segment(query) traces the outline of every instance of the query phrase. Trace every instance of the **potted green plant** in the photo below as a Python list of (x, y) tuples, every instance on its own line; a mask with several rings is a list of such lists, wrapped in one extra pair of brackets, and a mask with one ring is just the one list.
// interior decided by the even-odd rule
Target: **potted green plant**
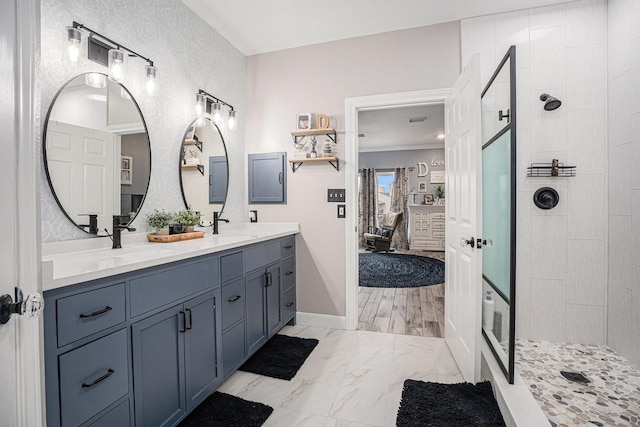
[(185, 232), (194, 232), (194, 226), (200, 222), (202, 214), (198, 211), (193, 211), (190, 205), (187, 210), (179, 211), (175, 214), (174, 220), (176, 223), (181, 224), (184, 228)]
[(148, 225), (156, 229), (156, 234), (161, 235), (169, 235), (169, 225), (173, 219), (174, 215), (171, 213), (164, 210), (158, 211), (156, 208), (153, 213), (147, 215), (147, 221)]
[(435, 190), (435, 196), (437, 199), (441, 199), (445, 197), (445, 190), (443, 185), (438, 185)]

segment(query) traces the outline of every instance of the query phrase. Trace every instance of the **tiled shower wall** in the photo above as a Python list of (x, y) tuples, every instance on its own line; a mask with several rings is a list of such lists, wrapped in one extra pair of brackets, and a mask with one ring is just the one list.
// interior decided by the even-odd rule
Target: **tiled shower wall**
[[(606, 328), (606, 287), (607, 179), (606, 104), (607, 40), (606, 27), (607, 13), (605, 0), (587, 0), (560, 5), (462, 20), (461, 28), (462, 64), (466, 64), (474, 53), (480, 53), (482, 65), (482, 83), (486, 83), (511, 44), (516, 44), (517, 81), (517, 337), (528, 339), (604, 344)], [(573, 178), (526, 178), (526, 168), (533, 162), (550, 163), (553, 157), (568, 165), (577, 165), (577, 176)], [(557, 207), (548, 211), (539, 210), (533, 203), (532, 196), (536, 189), (546, 186), (554, 187), (561, 197)], [(546, 92), (562, 100), (562, 107), (552, 112), (544, 111), (539, 95)]]
[(636, 165), (640, 162), (640, 0), (608, 0), (608, 39), (609, 159), (609, 270), (608, 307), (609, 311), (608, 344), (636, 364), (640, 366), (640, 174)]

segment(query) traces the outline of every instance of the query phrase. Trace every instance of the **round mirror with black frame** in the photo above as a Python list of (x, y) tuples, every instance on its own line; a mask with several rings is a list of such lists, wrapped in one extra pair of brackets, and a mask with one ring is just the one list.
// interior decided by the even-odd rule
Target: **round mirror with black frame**
[(182, 148), (180, 152), (180, 181), (183, 199), (186, 207), (201, 213), (203, 223), (209, 223), (213, 217), (213, 211), (222, 214), (227, 198), (229, 176), (227, 151), (224, 139), (218, 127), (208, 114), (189, 123), (182, 140)]
[(137, 103), (125, 86), (109, 80), (107, 75), (99, 73), (86, 73), (75, 77), (62, 86), (54, 98), (47, 114), (44, 128), (43, 154), (46, 176), (55, 199), (65, 216), (75, 225), (87, 233), (96, 236), (107, 236), (105, 229), (111, 230), (114, 215), (122, 215), (121, 224), (130, 224), (139, 212), (147, 193), (151, 169), (151, 154), (147, 126)]

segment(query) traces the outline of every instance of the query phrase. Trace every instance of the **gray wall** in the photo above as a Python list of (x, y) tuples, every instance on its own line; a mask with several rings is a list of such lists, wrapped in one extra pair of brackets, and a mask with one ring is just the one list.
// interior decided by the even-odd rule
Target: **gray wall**
[[(236, 49), (178, 0), (113, 0), (106, 2), (75, 0), (42, 0), (41, 7), (42, 36), (41, 81), (41, 115), (45, 117), (53, 97), (63, 84), (77, 74), (93, 71), (106, 72), (106, 68), (88, 60), (85, 67), (72, 68), (64, 59), (66, 44), (65, 27), (77, 21), (153, 60), (158, 68), (158, 87), (153, 95), (147, 95), (143, 88), (144, 63), (131, 58), (129, 65), (130, 80), (124, 83), (138, 102), (149, 130), (152, 156), (152, 167), (149, 191), (140, 214), (132, 225), (140, 230), (147, 230), (145, 215), (154, 209), (178, 210), (184, 208), (179, 185), (179, 152), (183, 135), (189, 123), (195, 118), (193, 110), (194, 94), (200, 88), (232, 104), (238, 112), (239, 123), (238, 130), (224, 134), (229, 154), (230, 188), (224, 216), (235, 222), (243, 220), (244, 200), (244, 141), (246, 58)], [(88, 236), (69, 223), (56, 205), (42, 170), (41, 190), (42, 202), (42, 241), (47, 242), (82, 238)]]
[(601, 195), (603, 199), (609, 198), (608, 223), (609, 229), (608, 262), (608, 335), (607, 344), (631, 360), (638, 366), (640, 362), (640, 175), (636, 166), (640, 161), (640, 5), (637, 0), (608, 0), (608, 79), (609, 123), (608, 128), (609, 178), (608, 191)]
[[(247, 108), (246, 153), (255, 153), (285, 151), (291, 156), (294, 151), (290, 132), (295, 129), (296, 114), (301, 112), (324, 113), (331, 117), (331, 126), (339, 132), (334, 150), (339, 158), (344, 158), (344, 98), (370, 95), (451, 87), (460, 71), (460, 31), (459, 22), (445, 24), (356, 38), (253, 56), (247, 58)], [(342, 161), (339, 173), (328, 164), (305, 164), (294, 174), (288, 169), (287, 183), (288, 187), (287, 205), (254, 205), (246, 208), (258, 209), (260, 221), (292, 221), (300, 223), (301, 233), (297, 241), (298, 310), (302, 312), (339, 316), (345, 316), (345, 220), (336, 218), (336, 204), (326, 202), (328, 188), (345, 188), (344, 165)], [(346, 197), (358, 197), (354, 193)]]
[[(432, 171), (445, 171), (445, 166), (431, 166), (432, 160), (444, 160), (444, 148), (441, 149), (405, 150), (401, 150), (374, 152), (360, 152), (358, 156), (358, 162), (359, 168), (379, 168), (414, 167), (413, 171), (408, 172), (409, 181), (408, 183), (410, 192), (417, 193), (418, 187), (418, 182), (427, 182), (427, 190), (425, 194), (435, 194), (435, 189), (439, 184), (431, 184), (430, 175)], [(427, 164), (428, 168), (428, 175), (423, 177), (418, 177), (419, 169), (416, 162), (423, 162)]]
[[(517, 334), (519, 338), (551, 341), (601, 344), (605, 343), (606, 319), (606, 213), (607, 209), (606, 164), (606, 0), (585, 0), (559, 5), (462, 20), (462, 62), (466, 63), (474, 53), (479, 53), (482, 61), (482, 80), (485, 84), (511, 43), (516, 45), (517, 71), (517, 296)], [(526, 178), (526, 167), (535, 162), (550, 162), (554, 158), (577, 167), (577, 176), (573, 178)], [(550, 211), (539, 210), (532, 202), (533, 191), (544, 186), (552, 186), (561, 197), (558, 206)], [(538, 96), (547, 91), (562, 100), (562, 107), (552, 112), (545, 112)]]
[(121, 138), (121, 154), (132, 157), (133, 161), (132, 167), (133, 173), (132, 185), (121, 185), (121, 194), (144, 194), (147, 186), (149, 174), (148, 168), (149, 162), (149, 152), (147, 139), (145, 133), (137, 134), (123, 135)]

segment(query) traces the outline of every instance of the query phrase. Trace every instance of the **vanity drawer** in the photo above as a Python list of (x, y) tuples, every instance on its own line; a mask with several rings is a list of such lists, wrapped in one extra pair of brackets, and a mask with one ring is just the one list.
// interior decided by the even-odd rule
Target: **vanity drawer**
[(295, 315), (296, 311), (296, 301), (295, 288), (291, 288), (282, 294), (282, 302), (283, 322), (286, 323), (290, 321)]
[(239, 367), (244, 360), (245, 356), (245, 323), (241, 322), (223, 334), (222, 340), (223, 362), (223, 375), (226, 377)]
[(126, 320), (125, 311), (125, 283), (115, 285), (62, 298), (56, 301), (56, 321), (58, 345), (60, 347), (123, 322)]
[(286, 258), (295, 254), (295, 238), (294, 236), (290, 236), (281, 240), (281, 258)]
[(242, 278), (222, 288), (222, 329), (224, 330), (244, 317), (245, 297), (245, 279)]
[(86, 427), (112, 427), (116, 426), (121, 427), (127, 427), (131, 426), (130, 407), (129, 400), (126, 400), (107, 412), (106, 414), (93, 422), (86, 424)]
[(249, 272), (261, 267), (266, 266), (280, 259), (281, 257), (280, 241), (271, 243), (250, 248), (245, 251), (245, 272)]
[(135, 317), (157, 308), (211, 287), (219, 283), (219, 272), (218, 261), (217, 257), (181, 265), (162, 271), (130, 280), (130, 302), (131, 317)]
[(282, 263), (282, 289), (284, 292), (295, 285), (295, 258), (291, 258), (285, 259)]
[(243, 253), (241, 252), (223, 256), (220, 258), (221, 278), (223, 285), (230, 280), (240, 277), (244, 274), (243, 257)]
[(123, 329), (79, 348), (59, 356), (60, 398), (62, 426), (75, 426), (79, 425), (127, 394), (129, 390), (127, 330)]

